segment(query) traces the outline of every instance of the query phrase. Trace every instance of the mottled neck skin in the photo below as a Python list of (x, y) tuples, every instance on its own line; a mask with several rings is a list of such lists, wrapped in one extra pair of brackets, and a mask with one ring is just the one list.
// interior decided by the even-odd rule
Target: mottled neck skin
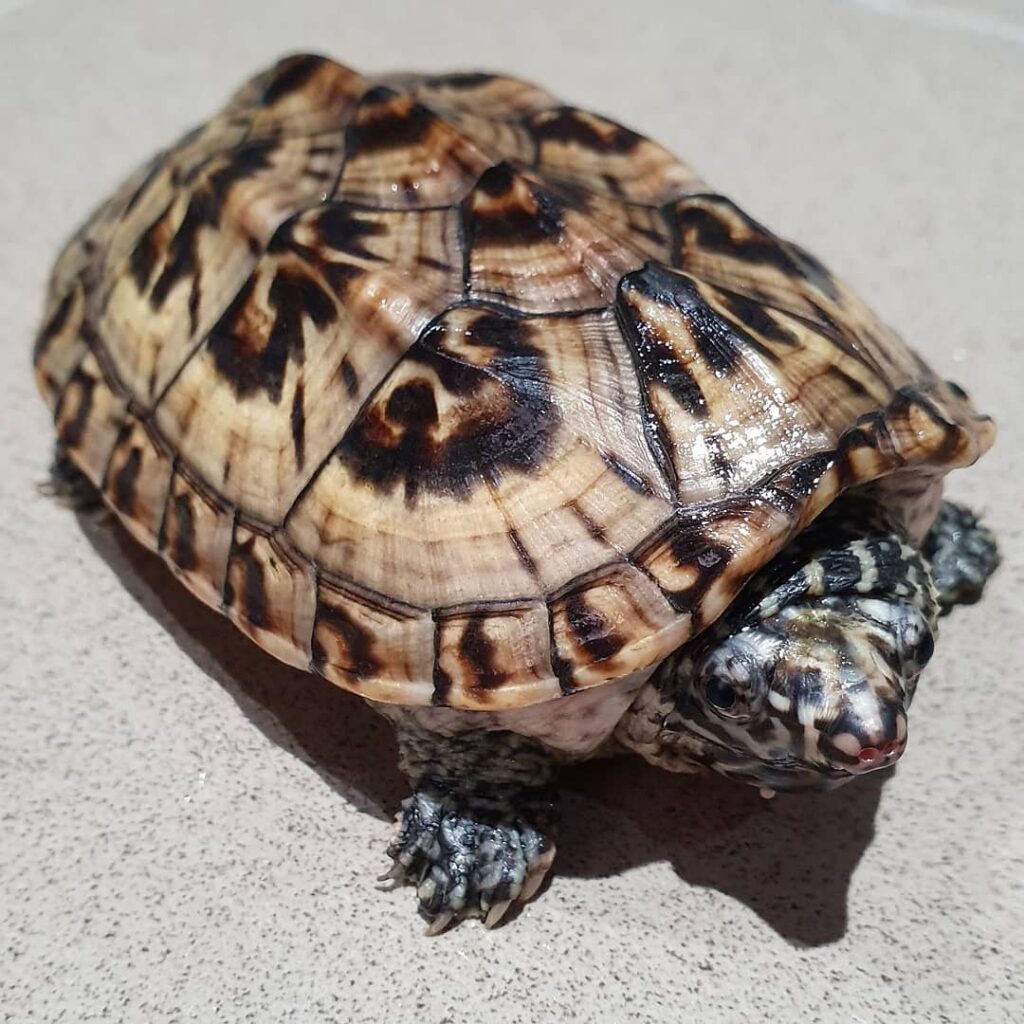
[(618, 726), (617, 739), (656, 765), (680, 772), (707, 767), (770, 791), (837, 786), (865, 772), (894, 763), (906, 746), (906, 714), (920, 673), (933, 652), (938, 604), (926, 561), (905, 539), (906, 527), (869, 497), (846, 498), (752, 580), (722, 621), (664, 662)]

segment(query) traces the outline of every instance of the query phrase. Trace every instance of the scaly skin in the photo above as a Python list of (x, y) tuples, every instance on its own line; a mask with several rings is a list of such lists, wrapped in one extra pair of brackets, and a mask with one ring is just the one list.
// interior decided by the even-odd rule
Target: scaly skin
[(920, 673), (933, 653), (939, 610), (978, 592), (998, 560), (990, 533), (967, 511), (945, 503), (922, 549), (939, 553), (941, 589), (936, 587), (926, 556), (906, 543), (898, 527), (885, 510), (857, 498), (839, 503), (751, 582), (728, 613), (710, 630), (667, 660), (619, 724), (617, 739), (655, 764), (678, 772), (704, 766), (759, 787), (769, 796), (777, 789), (832, 788), (862, 773), (894, 764), (906, 746), (906, 716)]
[(395, 864), (382, 878), (415, 884), (421, 913), (430, 921), (429, 934), (439, 933), (453, 920), (473, 916), (483, 917), (488, 927), (497, 924), (515, 901), (527, 902), (539, 888), (555, 856), (553, 833), (557, 812), (555, 796), (548, 786), (555, 766), (541, 744), (512, 732), (480, 730), (447, 735), (431, 732), (393, 711), (399, 722), (400, 767), (413, 783), (414, 793), (404, 801), (397, 819), (397, 833), (387, 852)]
[(970, 604), (980, 599), (986, 581), (998, 566), (1000, 558), (994, 534), (980, 523), (971, 509), (945, 500), (923, 546), (923, 552), (929, 561), (940, 604), (945, 613), (958, 604)]

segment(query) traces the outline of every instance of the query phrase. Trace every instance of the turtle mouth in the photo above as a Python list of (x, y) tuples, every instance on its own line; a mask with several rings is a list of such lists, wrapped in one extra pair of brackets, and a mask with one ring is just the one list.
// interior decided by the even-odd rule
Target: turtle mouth
[(752, 761), (732, 769), (721, 766), (716, 768), (729, 776), (741, 779), (751, 785), (771, 790), (789, 792), (834, 789), (847, 783), (857, 777), (854, 773), (839, 769), (797, 761), (773, 762)]
[(702, 733), (700, 737), (704, 749), (698, 761), (721, 775), (759, 787), (778, 791), (827, 790), (836, 788), (857, 777), (857, 769), (806, 761), (793, 758), (765, 759), (738, 751)]
[(895, 767), (906, 743), (890, 743), (884, 749), (865, 748), (859, 757), (848, 764), (834, 762), (830, 764), (793, 759), (768, 760), (738, 753), (718, 743), (708, 742), (707, 746), (715, 748), (705, 756), (705, 763), (718, 773), (755, 786), (777, 791), (830, 790), (875, 771)]

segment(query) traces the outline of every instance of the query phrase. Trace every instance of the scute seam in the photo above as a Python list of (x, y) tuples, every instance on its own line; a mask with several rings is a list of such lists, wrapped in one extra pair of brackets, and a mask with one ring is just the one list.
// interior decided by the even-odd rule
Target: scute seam
[[(631, 668), (644, 669), (668, 653), (697, 626), (707, 626), (744, 581), (844, 490), (907, 467), (939, 470), (972, 462), (992, 441), (988, 418), (969, 410), (965, 396), (950, 389), (952, 413), (945, 414), (937, 380), (929, 378), (894, 389), (888, 407), (864, 415), (840, 436), (833, 450), (813, 453), (785, 467), (775, 469), (745, 491), (724, 501), (675, 507), (673, 519), (685, 515), (713, 538), (716, 522), (738, 507), (760, 503), (779, 513), (775, 529), (740, 551), (741, 558), (723, 559), (713, 574), (700, 562), (692, 597), (678, 607), (679, 619), (654, 633), (624, 637), (622, 646), (577, 666), (563, 659), (556, 644), (553, 604), (581, 594), (586, 584), (616, 566), (629, 565), (653, 582), (669, 602), (674, 596), (641, 557), (669, 530), (671, 519), (663, 522), (627, 552), (604, 540), (619, 557), (586, 571), (544, 596), (552, 675), (533, 688), (513, 686), (505, 697), (500, 686), (492, 692), (493, 708), (524, 706), (551, 697), (542, 684), (556, 681), (562, 694), (579, 690), (573, 677), (580, 667), (590, 670), (615, 658), (620, 670), (624, 652), (632, 657)], [(94, 354), (105, 384), (127, 402), (120, 430), (130, 430), (137, 422), (170, 457), (171, 480), (179, 476), (231, 518), (227, 563), (230, 567), (239, 527), (272, 539), (282, 533), (292, 512), (347, 436), (347, 430), (315, 469), (279, 524), (262, 523), (220, 497), (157, 432), (153, 416), (159, 400), (202, 346), (209, 332), (198, 341), (148, 412), (141, 409), (122, 386), (105, 344), (92, 327), (93, 311), (87, 303), (81, 334), (85, 344), (82, 359)], [(441, 619), (456, 612), (485, 612), (501, 605), (538, 602), (536, 596), (426, 608), (395, 600), (337, 572), (326, 571), (291, 546), (281, 552), (298, 568), (311, 569), (316, 597), (309, 650), (314, 650), (316, 627), (322, 616), (320, 586), (359, 594), (366, 603), (406, 617), (430, 617), (434, 625), (434, 655), (433, 702), (448, 703), (452, 682), (439, 679), (439, 656)], [(469, 245), (460, 219), (458, 243), (463, 260), (463, 298), (439, 313), (418, 336), (416, 344), (453, 308), (479, 308), (526, 320), (532, 317), (578, 317), (607, 308), (529, 314), (497, 302), (466, 300), (470, 283), (468, 277)], [(802, 321), (887, 383), (888, 370), (848, 340), (850, 336), (823, 312), (821, 322), (758, 299), (759, 304)], [(678, 491), (677, 473), (662, 438), (650, 435), (653, 415), (645, 389), (640, 389), (645, 439), (655, 465), (673, 493)], [(372, 699), (409, 702), (394, 679), (379, 674), (373, 679), (353, 676), (351, 686), (335, 677), (334, 681)], [(910, 456), (901, 451), (899, 429), (918, 408), (933, 426), (914, 435)], [(678, 199), (662, 205), (632, 204), (662, 212), (674, 253), (680, 249), (679, 227), (670, 214)], [(616, 316), (636, 374), (640, 370), (633, 329), (616, 305)], [(163, 504), (157, 544), (166, 562), (172, 561), (165, 547), (168, 507), (173, 499), (170, 487)], [(352, 418), (355, 423), (389, 378), (384, 374)], [(333, 195), (341, 179), (350, 150), (343, 144)], [(312, 200), (284, 222), (289, 223), (320, 201)], [(520, 540), (519, 547), (537, 579), (537, 568)], [(74, 276), (85, 287), (89, 264)], [(724, 583), (707, 609), (708, 594), (724, 579)], [(224, 606), (227, 571), (221, 584), (220, 611)], [(534, 114), (509, 119), (511, 123), (528, 123)], [(152, 181), (151, 165), (137, 195)], [(593, 536), (600, 530), (584, 516), (585, 524)], [(367, 93), (350, 108), (353, 119)], [(594, 644), (591, 651), (599, 654), (607, 645)], [(641, 136), (624, 136), (631, 146)], [(516, 530), (508, 523), (514, 547)], [(110, 452), (102, 479), (109, 474)], [(709, 192), (706, 196), (719, 200), (724, 197)], [(691, 193), (687, 199), (700, 198), (703, 193)], [(128, 520), (127, 514), (115, 509), (120, 518)], [(610, 453), (600, 453), (608, 464)], [(731, 575), (734, 561), (740, 567)], [(251, 136), (251, 124), (243, 139)]]

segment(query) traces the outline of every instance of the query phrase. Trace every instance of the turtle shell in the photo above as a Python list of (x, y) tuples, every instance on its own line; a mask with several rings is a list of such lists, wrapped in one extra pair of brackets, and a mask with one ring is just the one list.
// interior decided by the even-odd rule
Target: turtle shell
[(59, 441), (138, 540), (160, 553), (185, 584), (272, 654), (375, 701), (489, 710), (529, 705), (604, 683), (653, 665), (721, 614), (747, 580), (845, 489), (884, 477), (929, 480), (976, 459), (992, 442), (993, 428), (957, 386), (942, 381), (817, 260), (755, 222), (660, 146), (603, 117), (567, 106), (534, 85), (484, 73), (368, 79), (322, 56), (296, 56), (255, 77), (213, 118), (142, 168), (77, 232), (52, 271), (48, 311), (34, 351), (38, 384), (54, 412)]

